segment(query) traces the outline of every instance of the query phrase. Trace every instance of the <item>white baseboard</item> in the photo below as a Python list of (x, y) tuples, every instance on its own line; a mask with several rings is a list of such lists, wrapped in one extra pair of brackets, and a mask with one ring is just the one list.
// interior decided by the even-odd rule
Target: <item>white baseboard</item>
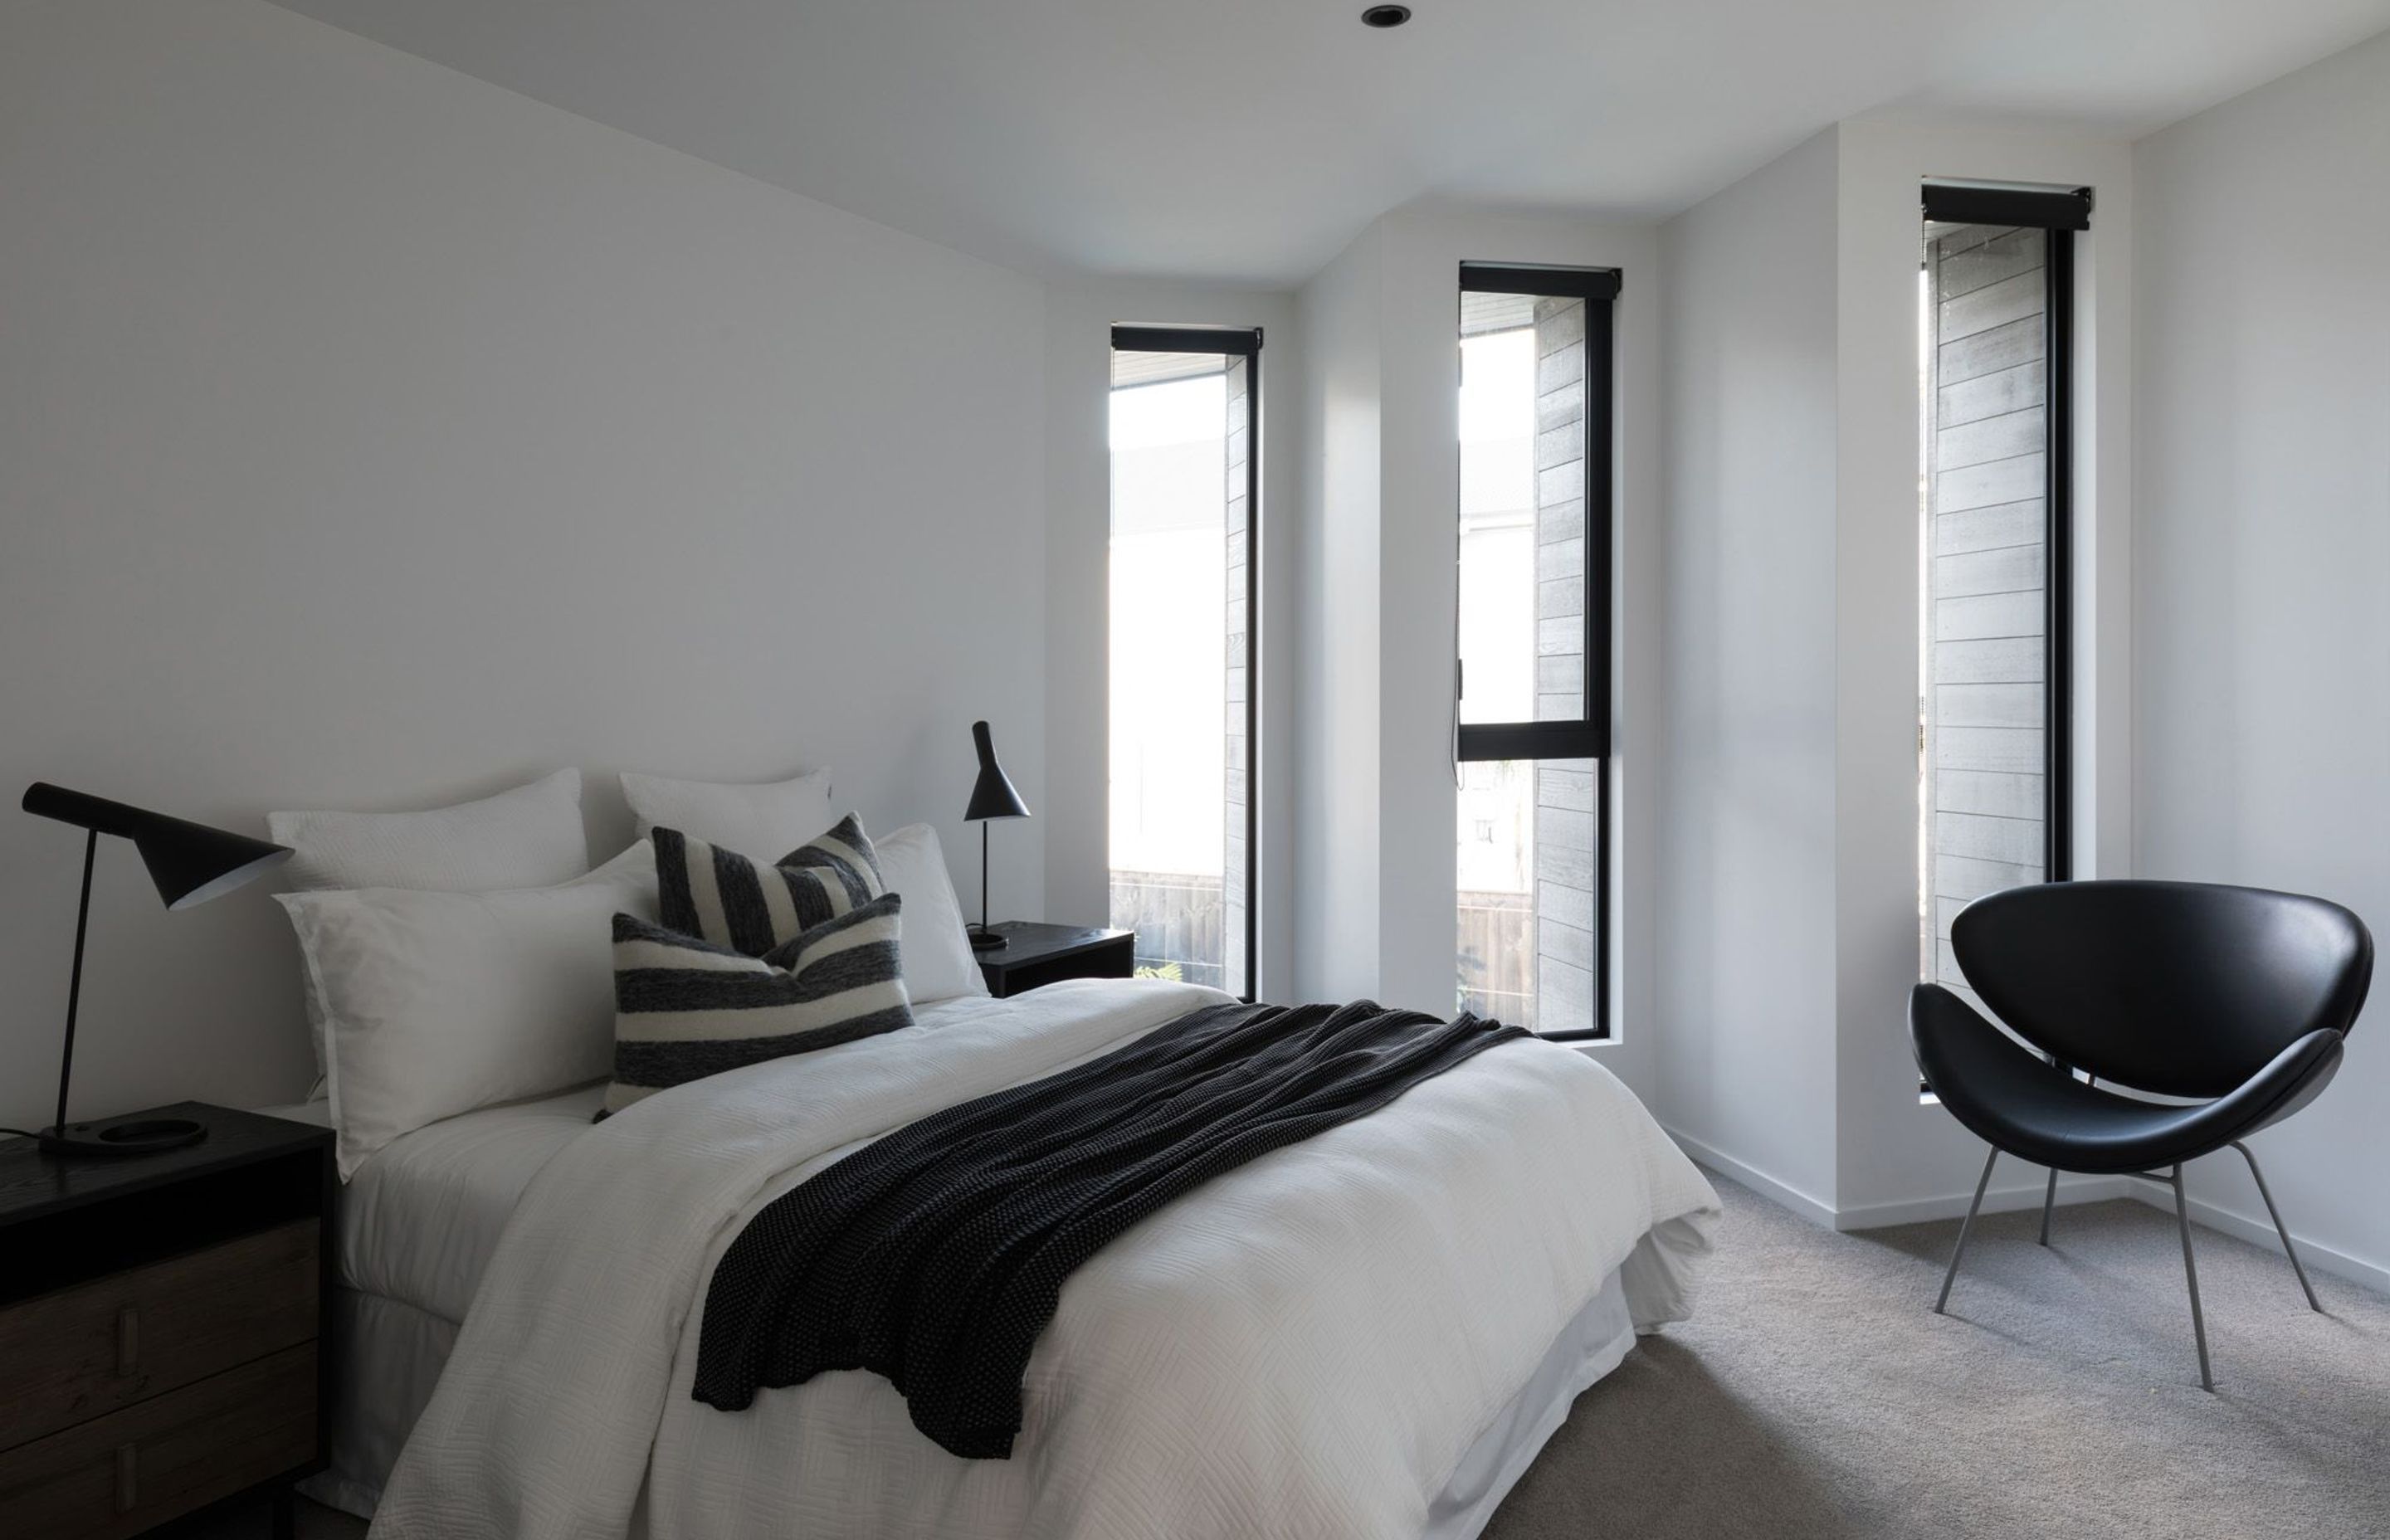
[[(1961, 1217), (1966, 1213), (1973, 1190), (1923, 1199), (1847, 1207), (1834, 1211), (1833, 1228), (1846, 1232)], [(2129, 1196), (2127, 1177), (2062, 1174), (2057, 1187), (2057, 1201), (2061, 1206), (2114, 1200)], [(2000, 1213), (2041, 1208), (2047, 1195), (2047, 1171), (2037, 1169), (2029, 1185), (1994, 1186), (1986, 1190), (1980, 1213)]]
[(1833, 1228), (1834, 1212), (1831, 1206), (1709, 1145), (1664, 1124), (1664, 1129), (1694, 1162), (1760, 1192), (1786, 1209), (1823, 1227)]
[[(1838, 1209), (1700, 1139), (1675, 1129), (1664, 1130), (1696, 1163), (1762, 1193), (1783, 1207), (1819, 1226), (1843, 1232), (1962, 1216), (1973, 1191), (1920, 1200)], [(2125, 1177), (2062, 1176), (2058, 1201), (2068, 1204), (2120, 1199), (2128, 1195)], [(1982, 1212), (2005, 1212), (2039, 1206), (2045, 1195), (2045, 1180), (2037, 1179), (2029, 1186), (1996, 1187), (1986, 1192)]]
[[(2302, 1236), (2293, 1236), (2300, 1260), (2311, 1272), (2324, 1272), (2384, 1293), (2390, 1293), (2390, 1269), (2333, 1249)], [(2261, 1216), (2252, 1217), (2194, 1197), (2188, 1203), (2193, 1222), (2278, 1252), (2281, 1246), (2270, 1220)], [(2127, 1195), (2172, 1215), (2174, 1209), (2172, 1190), (2169, 1185), (2130, 1176), (2123, 1178)]]
[[(1672, 1128), (1665, 1130), (1694, 1162), (1754, 1190), (1812, 1224), (1843, 1232), (1960, 1217), (1966, 1211), (1972, 1190), (1923, 1199), (1838, 1209), (1700, 1139)], [(2062, 1206), (2129, 1198), (2171, 1213), (2174, 1202), (2169, 1186), (2131, 1175), (2061, 1175), (2057, 1200)], [(2302, 1236), (2293, 1237), (2305, 1265), (2384, 1293), (2390, 1293), (2390, 1268), (2338, 1251)], [(2271, 1223), (2193, 1197), (2189, 1204), (2195, 1223), (2269, 1250), (2281, 1249)], [(2045, 1198), (2047, 1171), (2030, 1167), (2037, 1174), (2029, 1184), (1995, 1187), (1985, 1192), (1982, 1212), (2010, 1212), (2038, 1207)]]

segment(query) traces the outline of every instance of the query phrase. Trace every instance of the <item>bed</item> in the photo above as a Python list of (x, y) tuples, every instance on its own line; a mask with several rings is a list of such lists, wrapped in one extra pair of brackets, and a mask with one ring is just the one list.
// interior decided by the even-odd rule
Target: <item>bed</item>
[(1253, 1534), (1474, 1536), (1584, 1389), (1617, 1365), (1638, 1334), (1684, 1316), (1716, 1206), (1715, 1193), (1621, 1084), (1579, 1051), (1531, 1040), (1491, 1049), (1366, 1117), (1232, 1171), (1142, 1222), (1074, 1274), (1024, 1380), (1025, 1431), (1010, 1460), (962, 1460), (924, 1439), (884, 1379), (832, 1372), (727, 1414), (690, 1399), (705, 1282), (748, 1215), (850, 1150), (938, 1108), (1089, 1059), (1222, 995), (1163, 981), (1075, 981), (1005, 1000), (966, 996), (924, 1007), (914, 1028), (674, 1087), (593, 1128), (598, 1087), (455, 1117), (400, 1137), (358, 1169), (343, 1195), (333, 1466), (311, 1490), (392, 1537), (640, 1534), (703, 1540), (762, 1534), (1100, 1537)]

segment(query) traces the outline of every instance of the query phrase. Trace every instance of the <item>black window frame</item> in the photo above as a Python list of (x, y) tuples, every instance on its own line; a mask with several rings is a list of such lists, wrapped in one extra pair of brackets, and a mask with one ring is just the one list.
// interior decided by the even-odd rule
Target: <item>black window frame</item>
[(1111, 327), (1111, 353), (1176, 353), (1242, 357), (1246, 362), (1246, 494), (1247, 525), (1245, 662), (1246, 679), (1245, 722), (1244, 949), (1245, 976), (1236, 995), (1246, 1003), (1256, 1002), (1261, 960), (1258, 954), (1259, 765), (1262, 747), (1259, 727), (1261, 632), (1260, 582), (1263, 555), (1262, 453), (1263, 329), (1259, 327), (1122, 325)]
[(2044, 881), (2068, 881), (2073, 876), (2073, 520), (2072, 516), (2075, 264), (2074, 235), (2089, 228), (2094, 197), (2090, 188), (2055, 189), (1929, 180), (1921, 186), (1921, 221), (1928, 223), (1974, 224), (2043, 230), (2045, 240), (2045, 734)]
[(1457, 756), (1460, 761), (1609, 758), (1613, 701), (1612, 652), (1614, 468), (1614, 302), (1621, 288), (1618, 270), (1466, 262), (1459, 264), (1458, 294), (1487, 293), (1579, 299), (1586, 301), (1585, 513), (1586, 584), (1585, 685), (1581, 717), (1574, 720), (1471, 725), (1458, 720), (1466, 685), (1457, 655), (1454, 674)]
[(1459, 264), (1458, 294), (1490, 293), (1581, 299), (1586, 302), (1585, 493), (1586, 622), (1583, 714), (1578, 720), (1471, 725), (1458, 720), (1465, 684), (1456, 646), (1453, 683), (1456, 761), (1589, 760), (1594, 764), (1593, 1020), (1591, 1027), (1537, 1032), (1550, 1042), (1611, 1040), (1610, 1008), (1611, 769), (1613, 703), (1616, 302), (1623, 277), (1619, 269), (1465, 261)]

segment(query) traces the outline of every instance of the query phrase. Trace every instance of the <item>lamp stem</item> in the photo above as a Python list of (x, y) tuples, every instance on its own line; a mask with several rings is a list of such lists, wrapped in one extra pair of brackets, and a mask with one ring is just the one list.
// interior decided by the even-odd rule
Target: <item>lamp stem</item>
[(68, 1103), (80, 991), (80, 977), (84, 960), (90, 897), (98, 830), (87, 829), (85, 859), (82, 878), (60, 1073), (54, 1131), (62, 1137), (66, 1132)]
[(984, 932), (989, 927), (988, 891), (988, 821), (982, 820), (983, 841), (982, 886), (982, 929)]

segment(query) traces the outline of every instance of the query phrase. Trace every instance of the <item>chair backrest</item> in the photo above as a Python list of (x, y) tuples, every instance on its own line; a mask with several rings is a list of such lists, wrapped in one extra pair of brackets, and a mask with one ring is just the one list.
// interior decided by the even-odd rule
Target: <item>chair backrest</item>
[(2179, 882), (2110, 879), (2022, 887), (1990, 894), (1968, 905), (1952, 923), (1952, 948), (1968, 982), (2011, 1029), (2060, 1061), (2128, 1087), (2171, 1096), (2213, 1098), (2236, 1088), (2294, 1041), (2320, 1027), (2347, 1033), (2364, 1002), (2372, 969), (2372, 938), (2356, 914), (2325, 900), (2264, 890)]

